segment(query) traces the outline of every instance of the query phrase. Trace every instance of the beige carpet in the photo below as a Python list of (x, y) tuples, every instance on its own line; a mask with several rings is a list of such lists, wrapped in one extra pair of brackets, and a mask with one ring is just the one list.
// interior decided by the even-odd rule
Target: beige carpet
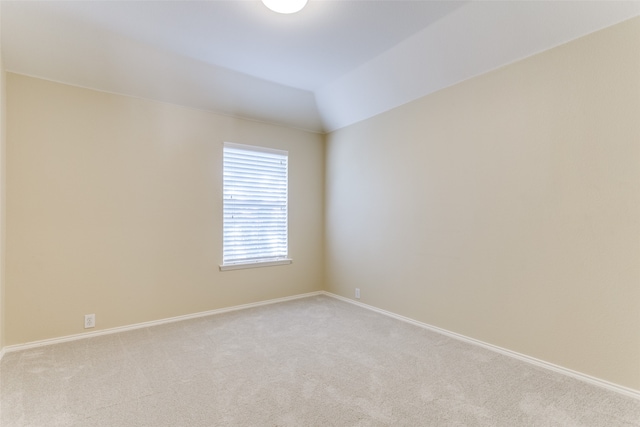
[(225, 314), (6, 354), (0, 367), (0, 426), (33, 426), (411, 426), (640, 426), (640, 401), (619, 395), (328, 297), (319, 296)]

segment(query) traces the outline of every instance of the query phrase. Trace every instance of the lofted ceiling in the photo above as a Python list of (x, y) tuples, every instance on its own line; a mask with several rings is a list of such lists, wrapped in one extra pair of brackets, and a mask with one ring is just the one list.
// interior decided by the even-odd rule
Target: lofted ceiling
[(309, 0), (307, 7), (297, 14), (280, 15), (270, 11), (257, 0), (204, 1), (3, 1), (1, 5), (3, 66), (10, 71), (94, 89), (136, 96), (319, 132), (329, 132), (367, 118), (456, 83), (640, 14), (640, 1), (497, 1)]

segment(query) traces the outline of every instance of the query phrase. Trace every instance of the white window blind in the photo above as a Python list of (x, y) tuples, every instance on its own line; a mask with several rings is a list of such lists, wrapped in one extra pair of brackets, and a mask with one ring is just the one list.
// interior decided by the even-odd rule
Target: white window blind
[(228, 143), (224, 144), (223, 159), (223, 265), (270, 262), (286, 259), (288, 255), (288, 211), (287, 207), (288, 197), (288, 155), (286, 151), (274, 150)]

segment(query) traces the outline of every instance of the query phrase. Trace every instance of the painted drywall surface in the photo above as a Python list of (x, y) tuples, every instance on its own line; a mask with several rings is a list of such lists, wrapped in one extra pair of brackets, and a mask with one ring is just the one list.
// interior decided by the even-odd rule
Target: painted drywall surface
[[(6, 345), (12, 345), (83, 332), (83, 314), (96, 313), (97, 330), (320, 290), (323, 285), (322, 240), (323, 136), (315, 134), (156, 102), (99, 92), (7, 73), (7, 210)], [(225, 141), (289, 150), (289, 226), (291, 265), (220, 272), (222, 241), (222, 148)]]
[(640, 391), (640, 119), (640, 18), (633, 19), (452, 87), (328, 135), (326, 159), (326, 236), (327, 290), (351, 298), (359, 286), (362, 302)]
[(1, 51), (0, 54), (0, 351), (4, 348), (5, 328), (5, 276), (6, 266), (5, 261), (6, 249), (6, 212), (5, 193), (6, 175), (5, 176), (6, 165), (6, 75), (2, 66)]
[[(595, 31), (615, 24), (640, 14), (640, 2), (591, 1), (553, 2), (545, 1), (509, 2), (470, 1), (387, 51), (316, 90), (316, 99), (326, 130), (332, 131), (373, 116), (444, 88)], [(393, 85), (380, 85), (391, 80)]]
[[(5, 262), (5, 174), (5, 130), (6, 108), (5, 74), (3, 60), (1, 36), (1, 24), (0, 26), (0, 351), (2, 351), (4, 344), (4, 312), (4, 284)], [(2, 21), (1, 16), (2, 4), (0, 4), (0, 24)]]
[(5, 310), (5, 297), (6, 245), (6, 173), (5, 175), (6, 167), (6, 74), (2, 66), (1, 51), (0, 54), (0, 351), (4, 348)]

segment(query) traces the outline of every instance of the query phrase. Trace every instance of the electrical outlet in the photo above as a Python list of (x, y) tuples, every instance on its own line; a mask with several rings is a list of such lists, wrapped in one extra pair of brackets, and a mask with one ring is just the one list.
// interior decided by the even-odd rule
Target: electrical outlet
[(356, 299), (360, 299), (360, 290), (359, 288), (355, 288), (355, 297)]
[(96, 327), (95, 326), (95, 314), (88, 314), (84, 316), (84, 329)]

